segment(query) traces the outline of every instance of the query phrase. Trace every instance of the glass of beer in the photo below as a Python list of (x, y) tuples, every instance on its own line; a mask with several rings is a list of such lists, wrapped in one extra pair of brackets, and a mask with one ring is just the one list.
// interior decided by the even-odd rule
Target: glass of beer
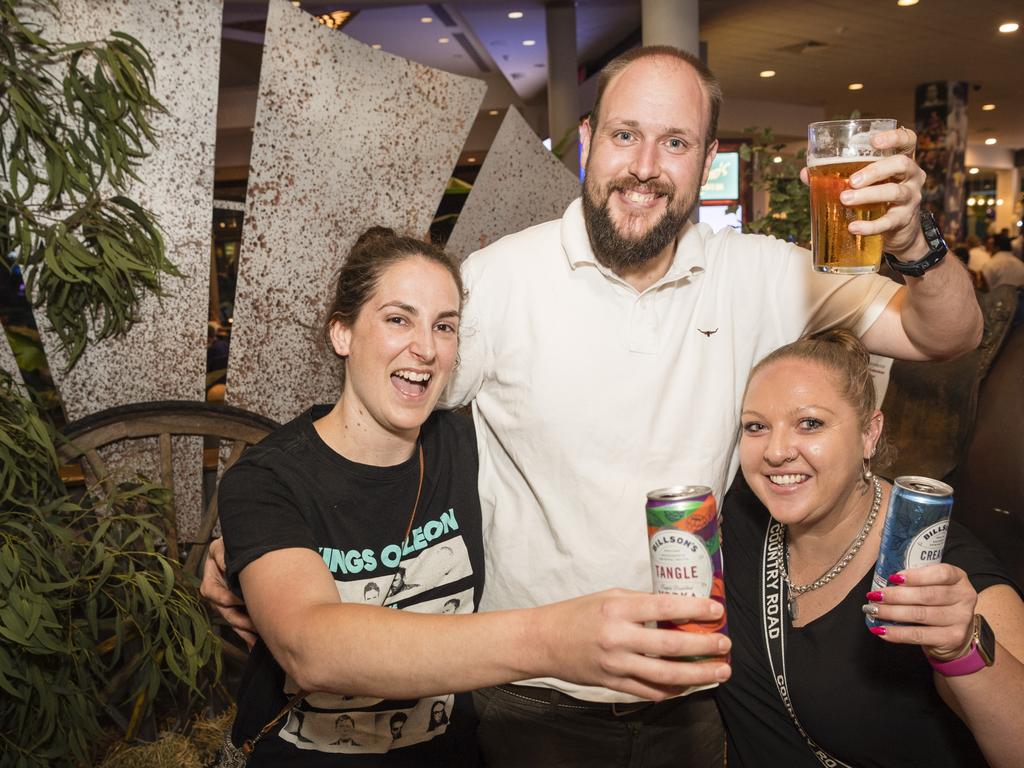
[(879, 150), (872, 147), (871, 140), (875, 134), (897, 128), (895, 119), (854, 119), (811, 123), (808, 127), (807, 163), (810, 183), (813, 267), (817, 271), (839, 274), (856, 274), (878, 271), (883, 251), (883, 235), (852, 235), (847, 228), (851, 222), (877, 219), (884, 215), (888, 207), (886, 203), (857, 206), (845, 206), (840, 201), (840, 194), (850, 187), (849, 180), (853, 174), (870, 163), (895, 153), (892, 149)]

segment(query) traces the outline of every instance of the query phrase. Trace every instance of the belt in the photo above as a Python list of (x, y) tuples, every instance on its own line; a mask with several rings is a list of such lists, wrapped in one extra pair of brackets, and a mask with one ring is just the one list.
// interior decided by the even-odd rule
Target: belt
[(649, 701), (629, 702), (597, 702), (578, 699), (555, 689), (514, 684), (496, 685), (495, 687), (508, 695), (537, 703), (547, 704), (561, 708), (590, 711), (596, 714), (603, 714), (618, 718), (638, 713), (657, 706), (658, 702)]

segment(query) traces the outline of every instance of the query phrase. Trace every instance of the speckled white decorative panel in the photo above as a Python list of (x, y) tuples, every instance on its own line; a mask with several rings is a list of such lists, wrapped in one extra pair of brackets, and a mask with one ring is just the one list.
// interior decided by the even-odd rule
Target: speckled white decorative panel
[(0, 328), (0, 369), (8, 373), (19, 391), (24, 391), (24, 383), (8, 339), (5, 333)]
[(318, 342), (317, 326), (326, 307), (336, 269), (358, 235), (370, 225), (381, 224), (420, 236), (425, 235), (486, 90), (484, 82), (438, 71), (369, 47), (321, 25), (286, 0), (270, 0), (252, 154), (227, 383), (228, 402), (284, 422), (315, 402), (331, 402), (338, 397), (337, 368)]
[(546, 221), (561, 217), (569, 203), (580, 194), (580, 181), (543, 144), (516, 109), (510, 107), (488, 153), (445, 249), (461, 260), (474, 251), (506, 235)]
[[(165, 280), (168, 295), (160, 299), (147, 297), (140, 308), (140, 320), (126, 336), (91, 345), (73, 370), (65, 374), (66, 356), (60, 351), (56, 336), (46, 331), (45, 316), (36, 312), (51, 368), (70, 421), (112, 406), (155, 400), (204, 399), (206, 322), (208, 307), (216, 109), (218, 90), (222, 4), (220, 0), (59, 0), (56, 18), (42, 16), (46, 36), (67, 40), (87, 40), (106, 36), (113, 30), (129, 33), (145, 46), (155, 62), (155, 93), (169, 113), (154, 116), (153, 123), (159, 135), (159, 147), (143, 163), (129, 195), (153, 212), (164, 232), (168, 256), (185, 277)], [(185, 539), (198, 527), (201, 505), (201, 442), (197, 440), (175, 449), (176, 472), (182, 475), (176, 489), (180, 533)], [(133, 464), (132, 453), (126, 450), (120, 457), (130, 468)]]

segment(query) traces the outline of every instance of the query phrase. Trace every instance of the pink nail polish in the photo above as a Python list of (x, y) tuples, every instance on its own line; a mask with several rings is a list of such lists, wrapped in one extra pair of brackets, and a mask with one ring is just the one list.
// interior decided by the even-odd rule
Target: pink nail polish
[(873, 634), (877, 636), (884, 636), (886, 633), (886, 627), (882, 626), (872, 626), (874, 627), (869, 627), (869, 631)]
[(882, 602), (884, 597), (883, 593), (880, 591), (869, 591), (866, 596), (867, 600), (871, 602)]
[(905, 583), (906, 579), (902, 574), (898, 573), (894, 573), (888, 577), (888, 582), (895, 585), (901, 585)]

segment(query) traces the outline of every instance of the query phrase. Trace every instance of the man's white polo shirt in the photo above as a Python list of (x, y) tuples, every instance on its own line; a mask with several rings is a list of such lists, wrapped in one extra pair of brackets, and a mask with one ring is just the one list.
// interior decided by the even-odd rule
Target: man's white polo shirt
[[(644, 511), (647, 491), (677, 484), (709, 484), (720, 502), (736, 468), (735, 448), (741, 399), (749, 370), (764, 354), (809, 332), (842, 325), (864, 334), (900, 286), (876, 275), (851, 279), (812, 272), (809, 252), (772, 238), (688, 224), (680, 238), (674, 262), (664, 277), (641, 294), (595, 261), (589, 243), (579, 199), (559, 219), (513, 234), (470, 256), (462, 268), (468, 296), (461, 326), (460, 363), (445, 399), (450, 406), (473, 400), (480, 455), (480, 491), (485, 530), (486, 578), (482, 610), (540, 605), (612, 587), (652, 589)], [(547, 679), (530, 683), (550, 685), (580, 698), (599, 701), (636, 700), (624, 694)]]
[(991, 259), (982, 266), (981, 273), (985, 280), (987, 287), (991, 290), (1003, 284), (1008, 284), (1019, 287), (1024, 287), (1024, 262), (1008, 251), (1000, 251), (992, 255)]

